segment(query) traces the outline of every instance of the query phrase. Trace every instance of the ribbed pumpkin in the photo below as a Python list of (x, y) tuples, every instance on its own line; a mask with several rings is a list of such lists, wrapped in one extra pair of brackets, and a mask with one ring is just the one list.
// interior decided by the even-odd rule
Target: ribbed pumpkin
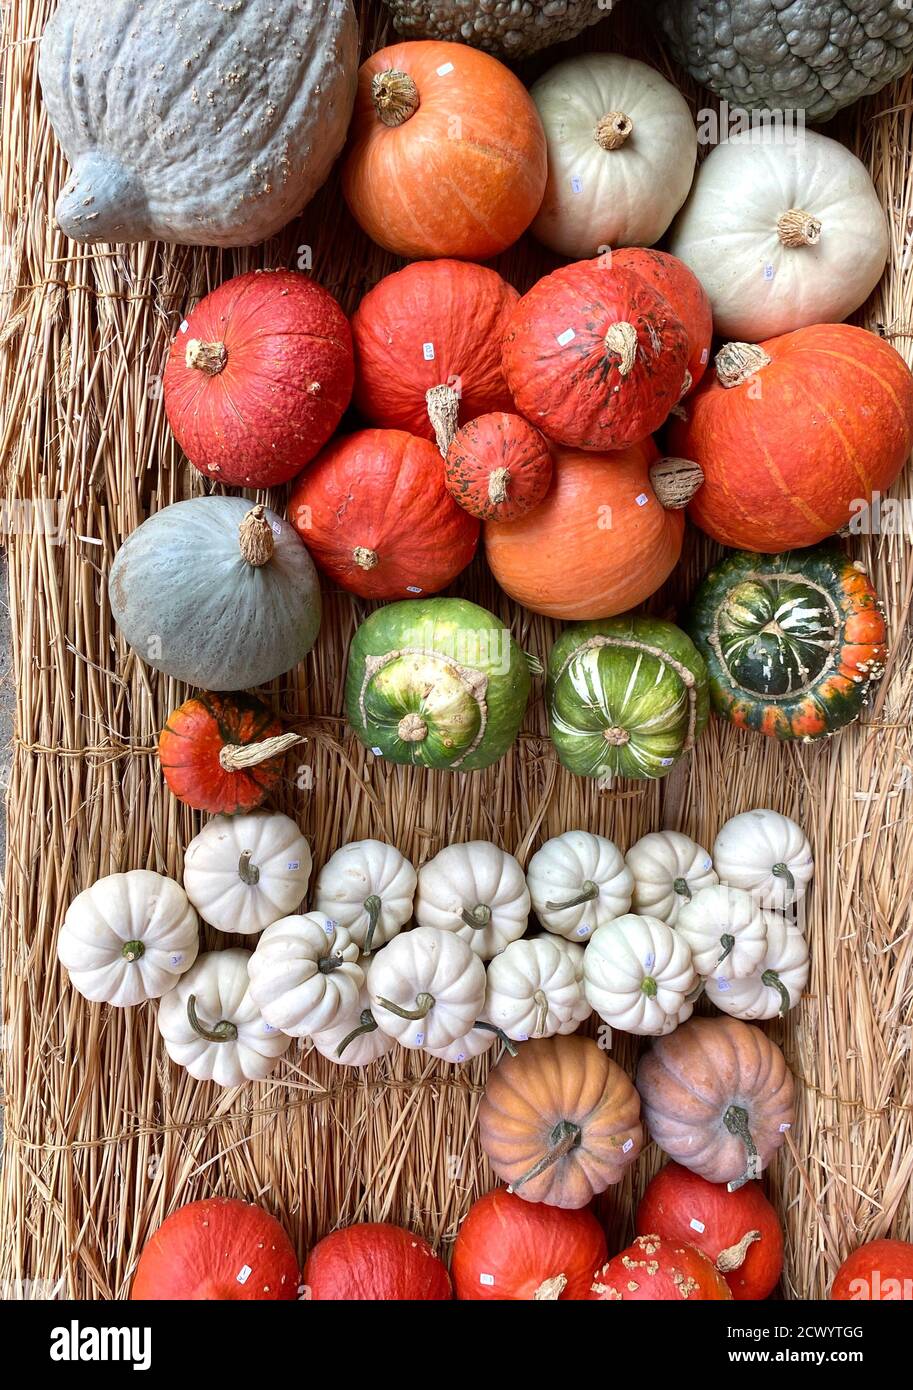
[(683, 1241), (663, 1239), (656, 1232), (638, 1236), (632, 1245), (612, 1259), (597, 1272), (588, 1297), (592, 1301), (727, 1301), (733, 1298), (726, 1282), (707, 1256), (694, 1246)]
[(897, 351), (877, 336), (844, 323), (807, 327), (760, 344), (729, 343), (717, 354), (715, 371), (683, 407), (684, 416), (670, 422), (670, 451), (699, 463), (706, 481), (688, 510), (694, 523), (720, 543), (736, 548), (770, 553), (815, 544), (846, 525), (856, 507), (890, 488), (913, 449), (913, 375)]
[(666, 298), (633, 270), (618, 268), (601, 258), (567, 265), (540, 280), (520, 301), (512, 314), (503, 345), (504, 373), (518, 410), (555, 442), (588, 450), (619, 450), (643, 440), (663, 423), (684, 392), (690, 345), (687, 331)]
[(144, 1246), (132, 1285), (131, 1299), (164, 1301), (291, 1300), (298, 1296), (298, 1258), (284, 1229), (274, 1217), (260, 1207), (239, 1200), (216, 1197), (187, 1204), (171, 1214)]
[(215, 482), (246, 488), (265, 488), (286, 482), (312, 458), (332, 434), (350, 400), (354, 373), (351, 333), (346, 317), (332, 295), (305, 275), (288, 270), (256, 271), (230, 279), (204, 298), (181, 325), (170, 352), (163, 379), (165, 410), (174, 435), (194, 466)]
[(308, 1257), (302, 1277), (305, 1288), (304, 1298), (315, 1301), (442, 1301), (452, 1299), (450, 1280), (445, 1267), (427, 1242), (417, 1234), (389, 1223), (360, 1223), (331, 1233), (315, 1246)]
[(450, 444), (445, 463), (445, 480), (447, 488), (459, 505), (471, 514), (484, 520), (513, 521), (531, 511), (546, 495), (552, 478), (553, 466), (550, 451), (542, 435), (520, 416), (502, 411), (483, 415), (461, 427)]
[(676, 316), (685, 327), (689, 342), (689, 353), (685, 394), (696, 388), (703, 377), (709, 362), (713, 331), (713, 319), (710, 299), (697, 277), (683, 261), (667, 253), (650, 248), (625, 248), (612, 250), (612, 265), (617, 268), (630, 270), (638, 274), (666, 298)]
[(571, 1210), (527, 1201), (501, 1187), (477, 1200), (462, 1223), (454, 1245), (451, 1269), (457, 1299), (464, 1301), (554, 1301), (583, 1300), (587, 1295), (595, 1273), (607, 1259), (605, 1236), (596, 1217), (589, 1209)]
[(480, 523), (455, 503), (445, 485), (441, 457), (434, 444), (400, 430), (367, 429), (331, 442), (299, 479), (289, 499), (288, 515), (318, 566), (341, 587), (364, 598), (394, 599), (433, 593), (447, 586), (475, 555)]

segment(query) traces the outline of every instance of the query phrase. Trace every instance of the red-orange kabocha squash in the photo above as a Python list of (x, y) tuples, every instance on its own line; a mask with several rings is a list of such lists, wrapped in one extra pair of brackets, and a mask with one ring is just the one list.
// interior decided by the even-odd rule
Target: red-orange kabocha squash
[(709, 297), (695, 274), (676, 256), (650, 248), (632, 248), (612, 250), (612, 263), (615, 268), (633, 270), (665, 297), (677, 318), (682, 322), (688, 335), (689, 349), (685, 394), (696, 388), (703, 377), (709, 362), (713, 331), (712, 307)]
[(863, 1244), (850, 1254), (838, 1270), (830, 1294), (831, 1301), (913, 1301), (913, 1244), (895, 1239), (880, 1239)]
[(375, 243), (409, 259), (453, 256), (482, 261), (514, 243), (535, 217), (544, 194), (547, 171), (546, 139), (535, 105), (518, 78), (494, 57), (462, 44), (418, 40), (379, 50), (362, 65), (342, 177), (344, 195), (355, 218)]
[(292, 1300), (298, 1296), (298, 1258), (284, 1229), (274, 1217), (258, 1206), (234, 1199), (211, 1198), (187, 1204), (169, 1216), (145, 1245), (132, 1283), (131, 1300), (169, 1301)]
[(597, 1272), (588, 1297), (592, 1301), (729, 1301), (732, 1297), (729, 1287), (710, 1259), (694, 1246), (677, 1240), (664, 1239), (654, 1233), (637, 1237), (632, 1245), (612, 1259)]
[(546, 495), (552, 478), (553, 466), (550, 450), (541, 433), (520, 416), (500, 411), (483, 415), (469, 422), (458, 430), (447, 452), (445, 471), (446, 486), (459, 505), (471, 514), (484, 520), (512, 521), (531, 511)]
[(353, 381), (352, 341), (348, 321), (334, 298), (306, 275), (286, 270), (257, 271), (233, 277), (204, 298), (184, 321), (172, 345), (163, 380), (165, 408), (171, 429), (190, 461), (208, 478), (234, 487), (273, 487), (293, 477), (330, 438), (349, 402)]
[(313, 1301), (443, 1301), (452, 1299), (450, 1279), (444, 1265), (424, 1238), (407, 1230), (388, 1223), (361, 1223), (332, 1232), (315, 1246), (308, 1257), (303, 1274), (304, 1297)]
[(165, 781), (173, 794), (185, 804), (197, 810), (228, 814), (249, 812), (262, 804), (281, 779), (285, 751), (304, 740), (295, 733), (283, 731), (281, 723), (262, 700), (244, 693), (199, 692), (171, 713), (159, 736), (158, 753)]
[(891, 486), (913, 449), (913, 374), (891, 344), (862, 329), (844, 324), (811, 326), (756, 345), (732, 342), (717, 354), (716, 367), (670, 425), (670, 450), (699, 463), (706, 481), (689, 508), (693, 522), (721, 544), (744, 550), (771, 553), (813, 545), (842, 528), (862, 505)]
[(588, 1297), (595, 1273), (607, 1260), (606, 1238), (598, 1221), (589, 1208), (569, 1209), (526, 1201), (504, 1188), (498, 1188), (477, 1200), (462, 1223), (454, 1246), (451, 1270), (457, 1299), (464, 1301), (532, 1301), (583, 1300)]
[(366, 429), (332, 442), (300, 477), (289, 500), (288, 515), (318, 566), (342, 587), (365, 598), (407, 598), (436, 592), (447, 586), (474, 556), (479, 534), (479, 522), (456, 504), (445, 486), (443, 464), (436, 446), (401, 430)]

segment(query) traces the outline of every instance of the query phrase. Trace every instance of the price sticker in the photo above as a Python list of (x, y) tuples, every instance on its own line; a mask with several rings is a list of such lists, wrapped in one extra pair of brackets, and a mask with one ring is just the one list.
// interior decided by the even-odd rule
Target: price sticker
[(633, 1149), (634, 1145), (634, 1141), (629, 1138), (624, 1143), (622, 1146), (622, 1153), (628, 1153)]
[(454, 64), (451, 62), (447, 62), (436, 68), (436, 74), (442, 77), (447, 75), (454, 70)]
[(574, 340), (576, 336), (575, 332), (572, 328), (568, 328), (558, 335), (557, 334), (556, 340), (559, 346), (565, 346)]
[(383, 750), (379, 747), (372, 747), (370, 751), (377, 757), (383, 757)]
[(480, 1273), (479, 1280), (480, 1284), (487, 1287), (492, 1287), (495, 1283), (495, 1278), (491, 1273)]
[(573, 176), (570, 181), (571, 189), (574, 194), (580, 194), (583, 190), (582, 180), (577, 176)]
[(422, 588), (418, 586), (411, 586), (406, 586), (406, 591), (413, 594), (420, 594), (423, 592)]
[(246, 1283), (253, 1271), (251, 1267), (245, 1264), (238, 1273), (235, 1281), (242, 1285)]
[(704, 1233), (705, 1229), (705, 1224), (696, 1218), (692, 1218), (689, 1223), (690, 1228), (700, 1234)]
[(636, 504), (640, 507), (647, 505), (649, 499), (647, 495), (641, 492), (635, 499)]
[(433, 361), (435, 358), (435, 352), (433, 343), (427, 342), (422, 344), (422, 351), (424, 360), (429, 361)]

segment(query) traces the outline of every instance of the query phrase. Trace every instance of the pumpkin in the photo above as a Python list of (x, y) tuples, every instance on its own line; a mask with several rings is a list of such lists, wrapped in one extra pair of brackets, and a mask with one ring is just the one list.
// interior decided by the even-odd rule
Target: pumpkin
[(596, 451), (620, 450), (642, 441), (664, 422), (686, 387), (686, 371), (690, 348), (687, 330), (661, 294), (632, 270), (616, 268), (599, 260), (574, 262), (539, 280), (514, 308), (503, 342), (503, 370), (518, 411), (556, 443)]
[(832, 1301), (913, 1301), (913, 1244), (895, 1239), (880, 1239), (863, 1244), (850, 1254), (838, 1270), (829, 1296)]
[(451, 495), (465, 511), (484, 520), (513, 521), (535, 508), (548, 493), (553, 469), (551, 453), (541, 434), (518, 415), (494, 411), (481, 416), (459, 428), (450, 444), (445, 458), (445, 484)]
[(434, 0), (384, 0), (392, 13), (394, 26), (399, 33), (411, 38), (424, 37), (464, 42), (513, 60), (572, 38), (607, 15), (613, 7), (614, 0), (568, 0), (559, 7), (547, 0), (528, 0), (521, 6), (493, 6), (482, 0), (449, 0), (444, 8)]
[(77, 991), (92, 1002), (105, 1002), (117, 1007), (129, 1007), (163, 995), (193, 964), (198, 952), (199, 929), (196, 915), (184, 890), (173, 880), (148, 870), (134, 870), (102, 877), (75, 897), (67, 909), (57, 942), (57, 955)]
[(163, 379), (164, 405), (171, 429), (191, 463), (208, 478), (227, 485), (248, 488), (266, 488), (286, 482), (308, 463), (334, 432), (349, 402), (355, 377), (351, 335), (347, 319), (334, 297), (304, 274), (281, 270), (249, 272), (227, 281), (205, 297), (182, 323), (171, 348)]
[(511, 246), (528, 226), (542, 201), (547, 167), (545, 136), (533, 102), (517, 77), (494, 58), (456, 43), (420, 42), (394, 44), (375, 53), (360, 67), (355, 105), (342, 172), (342, 189), (352, 214), (375, 243), (409, 260), (448, 256), (482, 261)]
[(771, 553), (814, 545), (846, 525), (855, 512), (891, 487), (913, 449), (913, 374), (895, 349), (881, 338), (848, 324), (823, 324), (758, 343), (730, 343), (717, 354), (715, 369), (683, 406), (683, 417), (671, 420), (668, 437), (672, 453), (697, 462), (705, 480), (688, 508), (694, 523), (724, 546)]
[(530, 690), (530, 672), (528, 660), (498, 617), (465, 600), (431, 598), (391, 604), (372, 613), (357, 630), (351, 644), (345, 691), (347, 715), (356, 735), (373, 753), (399, 763), (470, 772), (491, 765), (507, 751), (518, 733)]
[(573, 1210), (529, 1202), (501, 1187), (476, 1200), (460, 1226), (453, 1249), (451, 1271), (456, 1297), (462, 1301), (549, 1301), (585, 1299), (594, 1273), (607, 1259), (605, 1236), (594, 1214), (588, 1209)]
[(446, 1269), (429, 1244), (417, 1234), (387, 1223), (363, 1223), (335, 1231), (317, 1243), (308, 1256), (303, 1273), (304, 1299), (316, 1301), (444, 1301), (452, 1298), (450, 1279)]
[(722, 826), (714, 843), (713, 856), (722, 880), (755, 896), (763, 906), (781, 910), (792, 905), (803, 896), (814, 873), (814, 863), (810, 844), (803, 830), (794, 820), (770, 809), (759, 808), (733, 817)]
[(547, 936), (513, 941), (490, 962), (487, 974), (486, 1017), (510, 1038), (519, 1041), (574, 1032), (591, 1011), (577, 972), (576, 962)]
[(291, 1300), (297, 1297), (299, 1273), (297, 1257), (290, 1240), (280, 1223), (262, 1207), (235, 1199), (212, 1197), (182, 1206), (169, 1215), (143, 1247), (131, 1289), (131, 1300), (147, 1301), (260, 1300)]
[(549, 658), (546, 697), (550, 733), (561, 764), (576, 775), (603, 777), (615, 775), (640, 779), (663, 777), (685, 752), (689, 751), (707, 723), (709, 708), (706, 671), (702, 657), (686, 636), (671, 623), (647, 617), (631, 616), (568, 627), (553, 645)]
[(632, 876), (616, 846), (606, 838), (581, 830), (570, 830), (547, 841), (531, 858), (527, 872), (527, 881), (533, 910), (547, 931), (571, 940), (586, 941), (597, 927), (627, 912), (631, 905)]
[(473, 1028), (484, 1006), (486, 983), (485, 969), (480, 959), (456, 933), (419, 926), (396, 937), (374, 955), (367, 978), (372, 1011), (380, 1027), (406, 1048), (443, 1049)]
[(656, 917), (672, 926), (676, 925), (680, 909), (702, 889), (716, 884), (719, 880), (708, 852), (688, 836), (676, 831), (650, 832), (636, 842), (627, 853), (625, 860), (633, 878), (632, 902), (636, 913)]
[(307, 655), (316, 640), (321, 611), (319, 585), (313, 562), (292, 527), (266, 508), (235, 497), (205, 496), (174, 503), (151, 516), (122, 543), (111, 566), (108, 588), (112, 614), (124, 638), (151, 667), (184, 682), (218, 692), (260, 685), (291, 669)]
[(654, 1233), (638, 1236), (632, 1245), (597, 1270), (588, 1298), (592, 1301), (724, 1301), (733, 1299), (728, 1285), (709, 1258), (692, 1244), (662, 1238)]
[(427, 1048), (423, 1049), (431, 1056), (454, 1065), (459, 1065), (486, 1054), (499, 1041), (511, 1055), (516, 1055), (516, 1049), (511, 1041), (502, 1030), (479, 1018), (466, 1033), (440, 1048)]
[(550, 249), (572, 259), (591, 257), (607, 247), (652, 245), (662, 237), (690, 191), (697, 155), (697, 135), (690, 107), (678, 90), (651, 67), (619, 54), (581, 53), (558, 63), (537, 80), (530, 92), (542, 121), (548, 145), (548, 178), (542, 203), (531, 232)]
[(256, 1005), (249, 988), (248, 967), (252, 954), (241, 948), (205, 953), (158, 1004), (157, 1025), (170, 1058), (196, 1079), (231, 1087), (268, 1078), (292, 1040), (266, 1022)]
[(633, 271), (655, 288), (668, 302), (673, 312), (686, 328), (690, 348), (686, 374), (686, 395), (699, 384), (708, 366), (713, 335), (713, 318), (710, 300), (698, 277), (679, 258), (651, 248), (620, 247), (612, 250), (612, 264), (616, 267)]
[(758, 1182), (747, 1183), (735, 1192), (729, 1192), (726, 1186), (709, 1182), (676, 1163), (669, 1163), (649, 1182), (636, 1212), (636, 1233), (646, 1237), (653, 1232), (669, 1242), (686, 1242), (702, 1251), (724, 1277), (734, 1300), (764, 1300), (775, 1290), (783, 1265), (783, 1235), (777, 1215)]
[(696, 594), (687, 627), (708, 664), (711, 700), (716, 713), (739, 727), (783, 740), (811, 741), (834, 733), (859, 717), (886, 665), (887, 636), (882, 604), (861, 565), (834, 548), (819, 548), (764, 557), (746, 552), (733, 553), (707, 575)]
[(264, 701), (241, 692), (221, 694), (204, 691), (189, 699), (171, 713), (158, 738), (158, 755), (164, 778), (172, 794), (191, 808), (215, 813), (236, 814), (255, 810), (281, 782), (285, 751), (305, 741), (300, 735), (284, 731), (281, 723)]
[(731, 1191), (759, 1176), (782, 1143), (795, 1118), (793, 1077), (779, 1048), (758, 1028), (732, 1018), (694, 1018), (668, 1036), (657, 1039), (651, 1050), (642, 1057), (637, 1072), (637, 1086), (643, 1105), (644, 1122), (652, 1138), (671, 1158), (711, 1182), (729, 1184)]
[(358, 1003), (365, 979), (359, 960), (359, 950), (347, 931), (319, 913), (285, 917), (271, 924), (262, 934), (250, 959), (248, 968), (251, 996), (268, 1024), (293, 1037), (319, 1033), (350, 1017)]
[(498, 1177), (526, 1201), (574, 1209), (585, 1207), (595, 1195), (621, 1180), (627, 1167), (636, 1160), (643, 1141), (638, 1096), (627, 1075), (593, 1040), (576, 1035), (567, 1035), (524, 1043), (516, 1057), (504, 1057), (490, 1073), (478, 1113), (480, 1143)]
[(461, 415), (464, 422), (484, 413), (514, 410), (502, 369), (501, 342), (519, 293), (490, 268), (445, 259), (412, 264), (382, 279), (362, 299), (351, 321), (356, 358), (355, 401), (360, 413), (374, 425), (399, 429), (436, 442), (445, 458)]
[(484, 840), (447, 846), (419, 869), (415, 911), (416, 920), (422, 926), (455, 933), (483, 960), (488, 960), (525, 933), (528, 921), (530, 898), (523, 870), (515, 857)]
[(413, 866), (395, 847), (375, 840), (368, 839), (347, 844), (334, 853), (321, 870), (316, 883), (314, 909), (344, 928), (365, 955), (393, 938), (411, 918), (417, 879)]
[(367, 429), (332, 442), (300, 477), (289, 498), (288, 516), (321, 570), (336, 584), (362, 597), (390, 599), (435, 592), (447, 586), (474, 556), (480, 524), (456, 504), (445, 485), (440, 455), (432, 443), (399, 430)]
[(687, 464), (660, 459), (652, 441), (647, 440), (619, 453), (597, 454), (554, 448), (554, 481), (544, 501), (533, 511), (509, 523), (486, 521), (484, 531), (487, 562), (498, 584), (511, 597), (532, 611), (569, 621), (613, 616), (645, 601), (668, 577), (680, 558), (684, 532), (682, 508), (695, 487), (700, 486), (700, 473)]
[(674, 931), (691, 947), (695, 968), (701, 976), (713, 976), (724, 982), (737, 981), (753, 974), (765, 957), (767, 950), (767, 924), (756, 901), (749, 893), (723, 883), (703, 888), (679, 909)]
[(248, 935), (260, 932), (297, 908), (306, 893), (312, 862), (310, 850), (296, 823), (284, 814), (260, 811), (233, 817), (218, 815), (207, 822), (186, 848), (184, 859), (184, 886), (188, 896), (205, 921), (218, 930)]
[(72, 169), (55, 208), (63, 233), (80, 242), (128, 242), (157, 240), (214, 246), (247, 246), (267, 239), (292, 220), (324, 182), (342, 146), (354, 100), (358, 44), (357, 24), (350, 0), (330, 0), (316, 9), (294, 0), (248, 0), (241, 6), (217, 6), (206, 0), (145, 0), (140, 10), (132, 0), (63, 0), (46, 25), (40, 48), (39, 73), (45, 107)]
[[(381, 1029), (372, 1011), (365, 977), (362, 987), (354, 1004), (339, 1011), (332, 1025), (311, 1034), (315, 1051), (338, 1065), (364, 1067), (389, 1052), (394, 1044), (392, 1037)], [(359, 963), (365, 975), (369, 962), (362, 959)]]
[(689, 1016), (699, 983), (690, 947), (681, 934), (656, 918), (627, 914), (598, 928), (586, 948), (583, 965), (585, 998), (603, 1021), (621, 1031), (643, 1036), (657, 1036), (671, 1031)]
[(764, 956), (751, 973), (735, 980), (715, 971), (705, 981), (706, 996), (718, 1008), (726, 1013), (749, 1022), (783, 1017), (798, 1004), (809, 977), (809, 948), (803, 933), (779, 912), (764, 910), (761, 914), (766, 930), (767, 948)]

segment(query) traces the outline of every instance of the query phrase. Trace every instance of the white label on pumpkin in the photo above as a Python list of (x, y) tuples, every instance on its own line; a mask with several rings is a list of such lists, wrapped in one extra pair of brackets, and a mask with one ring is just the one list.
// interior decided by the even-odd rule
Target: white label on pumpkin
[(699, 1233), (704, 1233), (705, 1229), (705, 1224), (696, 1218), (692, 1218), (689, 1223), (690, 1228)]
[(460, 1052), (456, 1058), (457, 1063), (463, 1063), (466, 1059), (466, 1055), (464, 1052)]
[(706, 365), (709, 359), (709, 349), (704, 348), (701, 354), (700, 361), (701, 365)]
[(587, 937), (590, 933), (590, 928), (585, 925), (576, 928), (576, 934), (581, 937)]
[(432, 342), (427, 342), (422, 345), (423, 358), (428, 361), (433, 361), (435, 357), (434, 346)]
[(764, 265), (763, 274), (763, 279), (768, 282), (773, 281), (775, 274), (775, 268), (772, 264), (768, 263)]
[(328, 935), (333, 935), (338, 925), (336, 921), (329, 919), (325, 919), (324, 926), (325, 933)]
[(423, 1046), (425, 1039), (425, 1035), (424, 1032), (416, 1034), (415, 1038), (415, 1042), (416, 1046)]
[(629, 1138), (625, 1142), (622, 1146), (622, 1152), (626, 1153), (630, 1152), (633, 1147), (633, 1140)]
[(556, 340), (559, 346), (565, 346), (575, 339), (575, 332), (571, 327), (558, 334)]
[(271, 525), (271, 529), (275, 537), (279, 537), (281, 534), (281, 522), (276, 522)]
[(379, 747), (372, 747), (370, 751), (376, 756), (380, 757), (383, 756), (383, 750)]
[(645, 506), (648, 502), (648, 497), (645, 493), (640, 493), (635, 499), (636, 504), (641, 507)]
[(779, 1132), (784, 1133), (791, 1129), (791, 1125), (788, 1121), (779, 1125)]
[(529, 1035), (522, 1035), (516, 1040), (523, 1042), (529, 1040)]
[(570, 181), (571, 190), (575, 194), (580, 194), (583, 188), (582, 181), (578, 176), (573, 176)]
[(297, 860), (293, 861), (289, 861), (287, 864), (287, 871), (291, 872), (299, 870), (300, 866), (300, 861)]
[(186, 334), (189, 328), (189, 324), (187, 320), (185, 320), (181, 323), (179, 331)]
[(717, 978), (716, 983), (719, 990), (724, 992), (729, 990), (731, 986), (728, 980), (721, 978)]
[(664, 758), (660, 760), (661, 767), (672, 766), (674, 762), (674, 758)]
[(651, 952), (647, 956), (644, 961), (644, 968), (648, 970), (652, 969), (655, 964), (655, 954)]
[(495, 1282), (495, 1279), (493, 1275), (489, 1273), (480, 1273), (479, 1280), (480, 1284), (489, 1287), (494, 1286)]
[(252, 1268), (245, 1264), (238, 1273), (236, 1277), (236, 1282), (243, 1285), (247, 1282), (252, 1272)]
[(454, 66), (452, 62), (447, 62), (436, 69), (436, 74), (442, 77), (447, 75), (454, 70)]
[(712, 859), (708, 856), (705, 860), (703, 866), (704, 871), (708, 871), (712, 869)]
[(423, 591), (421, 587), (417, 586), (406, 586), (406, 591), (415, 594), (421, 594)]
[(183, 953), (173, 953), (170, 958), (170, 964), (173, 966), (178, 966), (183, 961), (184, 957)]
[(269, 1024), (264, 1021), (264, 1031), (267, 1033), (272, 1033), (278, 1031), (274, 1026)]

